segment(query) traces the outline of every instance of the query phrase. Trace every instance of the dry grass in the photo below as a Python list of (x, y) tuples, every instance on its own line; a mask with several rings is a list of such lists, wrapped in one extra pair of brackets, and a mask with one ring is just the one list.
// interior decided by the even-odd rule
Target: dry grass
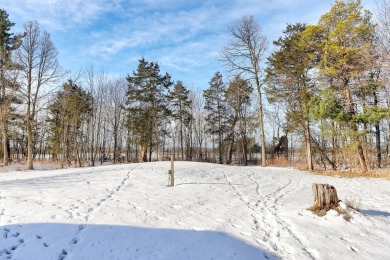
[(315, 174), (329, 176), (334, 176), (341, 177), (339, 176), (350, 178), (355, 178), (359, 177), (368, 178), (376, 178), (389, 179), (390, 181), (390, 169), (379, 169), (381, 170), (377, 170), (367, 173), (360, 172), (346, 171), (334, 170), (336, 171), (328, 170), (315, 170), (313, 171)]
[(343, 219), (349, 222), (351, 222), (349, 221), (353, 218), (352, 217), (349, 211), (346, 211), (344, 215), (343, 214)]
[(291, 163), (291, 166), (301, 171), (308, 171), (308, 169), (307, 162), (303, 160), (298, 160), (300, 161), (295, 161)]
[[(361, 203), (360, 199), (356, 198), (352, 198), (354, 199), (349, 199), (345, 200), (346, 207), (345, 209), (340, 206), (330, 208), (336, 211), (340, 216), (343, 216), (344, 221), (351, 221), (352, 217), (352, 212), (353, 210), (358, 211), (360, 211), (361, 207)], [(314, 205), (308, 209), (318, 216), (320, 217), (325, 216), (328, 210), (325, 208), (320, 209)]]
[(290, 166), (288, 159), (283, 156), (276, 156), (273, 158), (271, 158), (267, 160), (267, 164), (271, 166), (283, 167), (287, 167)]
[[(339, 207), (331, 208), (334, 210), (340, 215), (342, 215), (344, 220), (348, 221), (349, 222), (352, 218), (352, 216), (349, 209), (347, 208), (345, 211), (343, 208)], [(326, 209), (317, 209), (312, 207), (308, 209), (318, 216), (321, 217), (326, 215), (327, 211)]]
[(345, 220), (349, 222), (352, 218), (352, 210), (360, 212), (361, 210), (361, 201), (359, 198), (355, 197), (353, 198), (345, 199), (346, 210), (342, 209), (341, 208), (342, 212), (340, 213), (339, 211), (339, 214), (342, 214), (344, 219)]
[(345, 200), (345, 204), (347, 208), (348, 209), (352, 209), (356, 211), (361, 211), (361, 200), (357, 198), (350, 198)]

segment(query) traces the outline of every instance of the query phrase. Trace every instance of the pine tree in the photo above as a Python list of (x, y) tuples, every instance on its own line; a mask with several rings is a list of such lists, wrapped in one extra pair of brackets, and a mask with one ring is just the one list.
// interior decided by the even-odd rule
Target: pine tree
[(205, 108), (208, 113), (206, 120), (208, 124), (208, 128), (207, 130), (212, 136), (217, 135), (218, 147), (219, 150), (218, 161), (221, 165), (223, 162), (223, 140), (227, 130), (227, 121), (228, 113), (226, 100), (225, 95), (226, 91), (226, 87), (222, 80), (222, 75), (220, 72), (216, 72), (212, 78), (209, 83), (210, 85), (208, 89), (204, 91), (205, 104)]
[(323, 15), (320, 19), (318, 25), (318, 30), (322, 35), (324, 44), (320, 51), (320, 61), (319, 66), (320, 72), (331, 84), (332, 89), (342, 101), (344, 110), (347, 115), (345, 123), (349, 129), (352, 140), (358, 156), (360, 167), (363, 172), (368, 172), (367, 164), (359, 129), (359, 120), (361, 108), (357, 106), (356, 100), (358, 92), (362, 91), (363, 87), (360, 80), (370, 67), (373, 60), (373, 45), (375, 25), (371, 21), (371, 13), (363, 9), (360, 0), (345, 2), (341, 0), (337, 0), (329, 12)]
[(13, 111), (12, 104), (19, 101), (13, 93), (18, 87), (17, 83), (6, 75), (8, 71), (17, 69), (17, 65), (12, 62), (11, 53), (15, 50), (20, 47), (22, 35), (15, 35), (9, 32), (15, 23), (10, 22), (8, 13), (4, 10), (0, 8), (0, 103), (1, 117), (2, 137), (3, 159), (4, 165), (8, 165), (10, 158), (8, 128), (10, 118)]
[[(184, 142), (183, 133), (184, 129), (189, 127), (192, 120), (192, 116), (189, 111), (192, 103), (189, 99), (189, 92), (186, 88), (181, 81), (177, 81), (169, 97), (171, 106), (172, 113), (172, 117), (179, 123), (179, 133), (181, 153), (181, 158), (184, 159)], [(188, 158), (188, 153), (186, 154), (187, 158)]]
[(230, 117), (228, 121), (230, 126), (229, 136), (226, 138), (229, 142), (227, 153), (227, 162), (229, 165), (232, 161), (233, 147), (236, 133), (235, 129), (238, 122), (239, 125), (238, 134), (241, 140), (242, 151), (244, 164), (247, 165), (247, 156), (248, 144), (247, 139), (246, 128), (247, 120), (245, 112), (245, 107), (250, 106), (251, 101), (250, 97), (253, 93), (253, 89), (251, 85), (247, 81), (243, 79), (239, 76), (236, 76), (230, 83), (226, 91), (225, 96), (228, 105), (233, 111), (233, 113), (229, 113)]
[(128, 126), (132, 134), (136, 136), (141, 151), (141, 162), (146, 162), (148, 159), (147, 154), (149, 149), (149, 160), (150, 162), (153, 149), (157, 146), (157, 155), (160, 151), (160, 129), (162, 124), (170, 113), (167, 102), (168, 100), (168, 91), (172, 84), (170, 75), (166, 73), (164, 76), (160, 74), (160, 69), (157, 62), (149, 62), (142, 58), (139, 62), (137, 70), (133, 72), (133, 76), (127, 76), (128, 86), (127, 96), (128, 122)]
[(87, 122), (92, 110), (92, 98), (91, 94), (82, 89), (79, 85), (75, 84), (72, 80), (69, 80), (62, 85), (62, 90), (57, 93), (54, 102), (48, 107), (50, 115), (48, 120), (50, 124), (50, 134), (49, 139), (52, 153), (54, 158), (61, 154), (64, 160), (61, 160), (61, 164), (65, 160), (69, 163), (73, 160), (78, 161), (80, 166), (82, 166), (81, 153), (81, 149), (83, 141), (83, 130), (82, 125)]
[(315, 65), (315, 56), (312, 51), (312, 47), (305, 38), (304, 32), (307, 25), (299, 24), (288, 25), (284, 32), (284, 37), (274, 41), (274, 45), (279, 48), (268, 59), (268, 65), (266, 72), (267, 91), (270, 102), (279, 102), (284, 104), (287, 112), (286, 115), (290, 129), (285, 129), (288, 131), (293, 131), (297, 129), (303, 134), (306, 145), (307, 159), (307, 166), (309, 170), (313, 170), (311, 141), (310, 118), (308, 105), (312, 94), (314, 93), (314, 85), (313, 80), (310, 76), (310, 72)]

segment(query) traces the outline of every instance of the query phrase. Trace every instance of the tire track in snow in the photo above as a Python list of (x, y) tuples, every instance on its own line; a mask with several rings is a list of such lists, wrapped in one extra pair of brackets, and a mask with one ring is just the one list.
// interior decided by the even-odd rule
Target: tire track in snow
[[(261, 232), (260, 239), (256, 239), (258, 243), (262, 244), (265, 243), (270, 245), (274, 250), (274, 251), (286, 256), (292, 254), (296, 254), (291, 246), (282, 242), (280, 239), (282, 234), (290, 236), (297, 245), (296, 248), (300, 249), (303, 255), (311, 259), (315, 259), (307, 250), (299, 238), (288, 228), (288, 224), (281, 219), (278, 215), (277, 207), (279, 204), (279, 200), (289, 193), (295, 190), (298, 183), (297, 183), (295, 188), (289, 189), (293, 181), (291, 178), (287, 177), (287, 182), (279, 187), (274, 191), (268, 194), (264, 195), (260, 192), (262, 186), (254, 177), (256, 173), (250, 169), (249, 179), (256, 185), (255, 191), (256, 195), (259, 198), (254, 205), (244, 196), (242, 191), (236, 186), (223, 170), (222, 173), (232, 188), (238, 196), (240, 200), (246, 204), (248, 208), (252, 211), (251, 215), (253, 219), (254, 228), (255, 232)], [(268, 182), (262, 184), (266, 186)], [(280, 181), (286, 178), (278, 179)]]
[[(90, 216), (108, 200), (110, 199), (123, 188), (127, 181), (130, 177), (131, 172), (141, 165), (142, 164), (138, 164), (130, 169), (129, 171), (117, 187), (112, 190), (108, 195), (102, 198), (99, 202), (95, 204), (95, 206), (90, 208), (87, 213), (84, 217), (87, 223), (90, 217)], [(73, 236), (69, 243), (70, 246), (67, 248), (63, 248), (59, 254), (58, 255), (58, 260), (64, 260), (67, 256), (77, 244), (79, 239), (79, 236), (85, 228), (85, 226), (83, 225), (79, 225), (77, 230)]]

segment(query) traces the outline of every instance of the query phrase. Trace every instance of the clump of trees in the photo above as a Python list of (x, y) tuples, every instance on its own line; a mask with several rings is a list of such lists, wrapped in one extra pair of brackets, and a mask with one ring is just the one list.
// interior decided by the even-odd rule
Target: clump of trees
[[(312, 157), (312, 146), (315, 146), (324, 167), (330, 166), (334, 169), (345, 166), (357, 168), (357, 163), (361, 171), (367, 172), (368, 168), (381, 167), (382, 156), (380, 132), (380, 123), (389, 118), (389, 108), (386, 93), (386, 86), (385, 63), (379, 63), (378, 58), (382, 55), (377, 40), (378, 32), (372, 20), (371, 13), (363, 8), (360, 1), (336, 1), (331, 10), (322, 16), (316, 25), (304, 25), (300, 24), (288, 25), (284, 32), (285, 36), (274, 43), (279, 49), (272, 54), (268, 60), (267, 75), (268, 91), (271, 102), (285, 102), (289, 131), (299, 131), (304, 137), (306, 145), (308, 168), (313, 170)], [(317, 133), (311, 131), (311, 125), (319, 128)]]
[(174, 82), (170, 74), (161, 72), (159, 63), (141, 58), (136, 69), (125, 78), (109, 78), (104, 71), (97, 72), (92, 65), (75, 74), (64, 73), (58, 62), (58, 53), (48, 33), (41, 31), (38, 22), (25, 22), (23, 33), (14, 35), (11, 31), (13, 25), (5, 10), (0, 10), (0, 100), (1, 155), (4, 166), (13, 161), (26, 161), (28, 169), (33, 169), (33, 160), (46, 159), (57, 161), (63, 166), (73, 164), (79, 167), (112, 161), (113, 163), (164, 160), (174, 156), (176, 160), (195, 160), (229, 164), (234, 163), (248, 164), (259, 161), (262, 166), (269, 164), (272, 153), (283, 145), (278, 141), (283, 140), (284, 150), (289, 163), (304, 160), (308, 171), (315, 168), (346, 169), (365, 172), (390, 166), (390, 90), (388, 81), (390, 4), (386, 0), (380, 1), (375, 24), (371, 13), (363, 8), (360, 0), (350, 1), (336, 0), (330, 10), (321, 16), (316, 24), (289, 23), (280, 38), (273, 43), (275, 49), (266, 57), (268, 43), (259, 25), (252, 16), (244, 16), (229, 26), (229, 40), (221, 52), (221, 62), (227, 69), (226, 75), (216, 71), (205, 89), (190, 89), (181, 80)]

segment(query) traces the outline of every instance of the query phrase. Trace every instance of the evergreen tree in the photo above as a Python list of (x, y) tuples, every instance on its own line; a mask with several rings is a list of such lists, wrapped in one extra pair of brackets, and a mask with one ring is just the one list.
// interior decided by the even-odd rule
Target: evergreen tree
[[(172, 113), (172, 117), (179, 123), (179, 133), (181, 153), (181, 158), (184, 159), (184, 144), (183, 135), (184, 127), (187, 128), (190, 126), (192, 120), (192, 116), (189, 111), (192, 103), (189, 99), (189, 92), (180, 80), (174, 86), (173, 90), (170, 93), (170, 101)], [(188, 158), (188, 153), (187, 156)]]
[(128, 126), (132, 134), (136, 136), (141, 150), (141, 162), (147, 162), (147, 153), (149, 149), (149, 160), (150, 162), (153, 149), (157, 146), (157, 155), (160, 151), (160, 143), (161, 127), (165, 119), (170, 113), (167, 102), (168, 102), (168, 91), (172, 84), (170, 75), (166, 73), (164, 76), (160, 74), (160, 69), (157, 62), (149, 62), (142, 58), (139, 62), (137, 70), (133, 72), (133, 75), (127, 77), (128, 85), (127, 97), (128, 121)]
[(227, 130), (227, 124), (228, 112), (226, 100), (225, 95), (226, 91), (226, 87), (222, 80), (222, 75), (220, 72), (216, 72), (212, 78), (209, 83), (210, 85), (208, 89), (204, 91), (205, 104), (205, 108), (208, 113), (206, 121), (209, 125), (207, 131), (213, 136), (217, 135), (218, 147), (219, 150), (218, 161), (221, 165), (223, 162), (223, 141), (225, 134)]
[(311, 96), (314, 92), (314, 85), (313, 80), (310, 76), (310, 72), (315, 65), (315, 53), (312, 52), (312, 47), (305, 38), (304, 32), (307, 26), (298, 23), (293, 25), (288, 25), (284, 32), (284, 36), (273, 42), (279, 48), (268, 59), (268, 65), (266, 72), (267, 91), (270, 102), (279, 102), (285, 104), (286, 110), (286, 117), (290, 128), (285, 131), (293, 131), (297, 129), (303, 134), (306, 145), (307, 157), (307, 165), (309, 170), (313, 170), (310, 125), (309, 108), (308, 106)]
[(360, 167), (363, 172), (367, 172), (367, 164), (359, 129), (359, 122), (361, 122), (363, 109), (356, 104), (357, 93), (364, 91), (364, 87), (360, 79), (366, 74), (373, 61), (373, 45), (375, 25), (371, 21), (371, 15), (369, 11), (363, 9), (360, 0), (345, 2), (341, 0), (337, 0), (329, 12), (323, 15), (320, 19), (317, 28), (323, 38), (323, 46), (320, 50), (320, 59), (319, 66), (320, 72), (331, 84), (331, 88), (336, 94), (337, 98), (341, 99), (343, 106), (344, 113), (349, 116), (344, 117), (344, 122), (349, 129), (350, 135), (353, 141), (352, 145), (355, 147), (358, 156)]
[(49, 140), (53, 157), (54, 158), (58, 158), (58, 154), (62, 156), (61, 163), (65, 160), (69, 163), (73, 160), (78, 161), (81, 167), (81, 148), (84, 141), (83, 124), (87, 122), (92, 110), (92, 98), (91, 94), (82, 89), (79, 85), (75, 84), (72, 80), (69, 80), (62, 85), (62, 90), (57, 93), (54, 102), (48, 107), (50, 115), (48, 120), (50, 124), (50, 133)]
[(10, 21), (8, 13), (4, 10), (0, 8), (0, 101), (1, 119), (2, 137), (3, 159), (4, 165), (8, 165), (10, 158), (8, 129), (9, 121), (13, 111), (12, 104), (19, 101), (13, 93), (18, 87), (17, 83), (9, 77), (7, 77), (7, 71), (16, 69), (18, 67), (12, 61), (11, 55), (13, 51), (20, 47), (22, 35), (15, 35), (9, 31), (15, 24)]
[(247, 119), (245, 111), (246, 107), (250, 106), (251, 101), (250, 97), (253, 93), (253, 89), (251, 85), (245, 80), (240, 77), (241, 76), (236, 76), (230, 83), (226, 91), (225, 96), (228, 105), (233, 111), (233, 113), (230, 113), (229, 123), (230, 127), (229, 136), (226, 138), (229, 142), (227, 153), (227, 162), (229, 165), (232, 161), (233, 147), (236, 133), (235, 129), (237, 124), (239, 125), (238, 134), (241, 140), (241, 145), (244, 164), (247, 165), (247, 156), (248, 144), (246, 131)]

